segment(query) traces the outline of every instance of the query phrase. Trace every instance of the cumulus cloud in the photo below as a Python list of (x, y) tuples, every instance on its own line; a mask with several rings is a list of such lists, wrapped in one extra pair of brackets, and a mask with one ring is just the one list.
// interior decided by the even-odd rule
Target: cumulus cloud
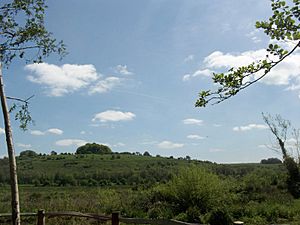
[(63, 140), (56, 141), (55, 145), (56, 144), (58, 146), (66, 147), (70, 146), (74, 146), (78, 147), (87, 144), (85, 143), (89, 143), (87, 141), (79, 139), (61, 139)]
[(25, 69), (32, 73), (28, 77), (27, 75), (28, 80), (35, 83), (43, 85), (46, 89), (48, 95), (53, 96), (62, 96), (66, 94), (71, 93), (87, 86), (99, 79), (99, 76), (94, 66), (92, 65), (86, 65), (66, 64), (59, 66), (51, 64), (46, 63), (42, 63), (38, 64), (36, 63), (25, 66)]
[[(213, 71), (221, 71), (223, 72), (231, 68), (235, 68), (251, 64), (253, 62), (264, 59), (269, 53), (264, 49), (257, 49), (259, 50), (247, 51), (239, 53), (225, 53), (220, 51), (216, 51), (204, 58), (203, 62), (203, 66), (205, 69), (195, 71), (194, 73), (188, 74), (183, 75), (183, 81), (191, 80), (190, 79), (197, 76), (197, 74), (202, 75), (208, 75), (213, 73)], [(300, 51), (298, 50), (293, 54), (289, 56), (282, 62), (272, 69), (269, 74), (259, 81), (267, 85), (280, 85), (287, 86), (285, 90), (298, 91), (300, 94)], [(295, 43), (291, 42), (292, 43), (278, 43), (282, 46), (287, 49), (291, 49)], [(262, 75), (258, 73), (248, 79), (255, 79)], [(276, 58), (269, 56), (273, 60), (277, 60)], [(250, 35), (255, 35), (255, 32)], [(259, 40), (255, 39), (257, 41)]]
[(181, 148), (185, 145), (184, 144), (180, 143), (174, 143), (170, 141), (163, 141), (161, 142), (157, 145), (157, 146), (162, 149), (170, 149)]
[(117, 86), (119, 86), (121, 83), (121, 79), (117, 77), (108, 77), (104, 79), (99, 81), (94, 85), (91, 86), (89, 92), (89, 94), (102, 93), (104, 93), (110, 91)]
[(233, 127), (233, 131), (247, 131), (255, 129), (259, 130), (268, 129), (268, 126), (267, 126), (263, 124), (250, 124), (243, 126), (239, 126)]
[(136, 116), (134, 113), (130, 112), (125, 112), (112, 110), (108, 110), (100, 113), (97, 113), (92, 120), (94, 122), (99, 122), (103, 123), (107, 122), (111, 122), (126, 121), (133, 120)]
[(62, 135), (63, 133), (64, 132), (60, 129), (56, 128), (51, 128), (45, 131), (36, 130), (32, 130), (29, 132), (33, 135), (38, 136), (42, 136), (48, 134)]
[(184, 119), (183, 122), (185, 125), (202, 125), (203, 124), (203, 120), (200, 120), (192, 118), (187, 118), (189, 119)]
[(17, 143), (17, 145), (16, 143), (17, 147), (24, 148), (31, 148), (32, 147), (31, 144), (29, 144)]
[(2, 128), (0, 128), (0, 135), (3, 134), (5, 134), (5, 130)]
[(134, 73), (129, 71), (128, 70), (127, 65), (118, 65), (115, 67), (115, 71), (120, 74), (125, 75), (131, 75)]
[(205, 137), (199, 135), (193, 134), (187, 136), (188, 139), (201, 140), (205, 139)]

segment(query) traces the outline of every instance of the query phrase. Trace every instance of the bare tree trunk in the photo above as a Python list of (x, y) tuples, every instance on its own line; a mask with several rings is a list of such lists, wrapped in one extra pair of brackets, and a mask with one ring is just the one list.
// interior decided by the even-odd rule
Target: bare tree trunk
[(17, 168), (15, 154), (12, 137), (12, 130), (11, 128), (9, 114), (7, 106), (6, 99), (4, 91), (4, 87), (2, 71), (2, 65), (0, 61), (0, 93), (1, 103), (4, 121), (5, 127), (5, 131), (7, 147), (8, 154), (9, 160), (10, 172), (11, 194), (12, 216), (12, 224), (15, 225), (20, 225), (20, 215), (19, 194), (18, 187), (17, 172)]

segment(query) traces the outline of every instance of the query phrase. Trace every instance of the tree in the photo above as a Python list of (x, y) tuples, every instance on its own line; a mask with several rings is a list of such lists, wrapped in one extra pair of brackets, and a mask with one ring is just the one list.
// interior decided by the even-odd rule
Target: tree
[(151, 156), (151, 154), (147, 151), (146, 150), (143, 154), (143, 156)]
[[(268, 126), (275, 137), (277, 142), (277, 146), (273, 146), (273, 149), (281, 151), (283, 158), (283, 163), (286, 168), (288, 173), (288, 177), (287, 184), (289, 192), (296, 198), (300, 198), (300, 176), (299, 163), (300, 165), (299, 158), (299, 129), (294, 128), (291, 134), (293, 138), (291, 139), (294, 143), (294, 148), (289, 151), (287, 144), (287, 138), (291, 125), (290, 121), (284, 119), (279, 115), (274, 116), (268, 115), (263, 114), (263, 118), (265, 122)], [(295, 156), (296, 153), (296, 158)]]
[(277, 42), (283, 41), (284, 42), (288, 40), (295, 44), (291, 50), (287, 50), (280, 46), (279, 43), (269, 45), (267, 49), (268, 53), (264, 59), (252, 63), (241, 67), (228, 69), (227, 73), (213, 73), (212, 81), (219, 86), (216, 90), (207, 90), (201, 91), (195, 105), (197, 107), (205, 107), (208, 103), (217, 104), (235, 95), (242, 90), (257, 82), (267, 75), (274, 67), (283, 61), (300, 47), (300, 0), (289, 1), (291, 5), (287, 5), (286, 1), (282, 0), (271, 0), (271, 3), (273, 14), (268, 21), (256, 21), (256, 29), (263, 29), (264, 33), (268, 35), (271, 40), (275, 40)]
[(38, 155), (35, 151), (31, 150), (26, 150), (21, 152), (20, 153), (20, 157), (30, 157), (30, 158), (38, 156)]
[[(0, 92), (1, 103), (4, 120), (7, 149), (9, 158), (11, 187), (12, 203), (12, 223), (15, 225), (20, 224), (20, 214), (19, 197), (17, 175), (17, 171), (14, 147), (12, 139), (12, 129), (11, 129), (9, 112), (16, 108), (20, 107), (15, 115), (15, 119), (20, 121), (20, 128), (25, 129), (28, 123), (32, 121), (28, 109), (28, 99), (23, 100), (23, 99), (5, 96), (2, 70), (2, 66), (8, 68), (8, 67), (12, 61), (18, 58), (23, 59), (27, 62), (42, 62), (43, 58), (54, 52), (56, 52), (63, 56), (65, 52), (65, 45), (61, 42), (57, 42), (47, 30), (44, 25), (44, 15), (46, 6), (43, 0), (11, 0), (6, 3), (1, 3), (0, 8)], [(6, 100), (6, 99), (10, 99), (18, 101), (22, 103), (22, 105), (16, 105), (15, 103), (9, 111)]]
[(108, 146), (100, 144), (94, 143), (88, 143), (82, 146), (78, 147), (75, 154), (111, 154), (112, 152), (112, 151)]

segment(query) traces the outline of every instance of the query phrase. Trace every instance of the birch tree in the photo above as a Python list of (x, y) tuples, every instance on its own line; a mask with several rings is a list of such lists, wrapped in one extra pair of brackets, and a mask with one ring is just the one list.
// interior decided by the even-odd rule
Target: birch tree
[[(20, 225), (20, 209), (16, 161), (14, 147), (12, 139), (12, 131), (10, 121), (9, 109), (7, 103), (7, 99), (18, 101), (22, 103), (20, 110), (17, 111), (15, 118), (21, 122), (20, 128), (26, 129), (27, 124), (32, 120), (28, 112), (28, 101), (13, 97), (6, 97), (4, 90), (3, 67), (9, 68), (10, 63), (14, 60), (21, 59), (27, 62), (32, 62), (39, 63), (46, 57), (55, 52), (62, 56), (64, 55), (66, 49), (62, 41), (58, 42), (46, 28), (44, 22), (45, 9), (47, 8), (44, 0), (10, 0), (0, 4), (0, 94), (1, 104), (4, 121), (7, 148), (10, 168), (12, 217), (12, 225)], [(16, 109), (17, 105), (13, 105), (12, 109)]]

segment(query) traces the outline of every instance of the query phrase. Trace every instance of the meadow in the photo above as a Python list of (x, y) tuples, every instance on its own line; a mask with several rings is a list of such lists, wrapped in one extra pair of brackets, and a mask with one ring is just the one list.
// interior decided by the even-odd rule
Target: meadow
[[(286, 184), (287, 175), (283, 164), (218, 164), (206, 161), (193, 160), (188, 157), (177, 159), (170, 157), (153, 157), (126, 153), (128, 154), (86, 155), (42, 155), (35, 157), (18, 157), (21, 203), (22, 212), (36, 212), (39, 208), (48, 211), (73, 211), (95, 213), (108, 215), (114, 211), (119, 211), (122, 217), (175, 219), (188, 222), (217, 224), (216, 220), (222, 220), (224, 224), (229, 224), (234, 220), (241, 220), (248, 224), (262, 225), (275, 223), (282, 224), (300, 224), (300, 201), (294, 198), (289, 194)], [(10, 193), (8, 184), (7, 159), (2, 159), (0, 163), (0, 181), (1, 185), (0, 194), (0, 213), (10, 212)], [(73, 220), (73, 224), (82, 224), (87, 221)], [(58, 222), (52, 218), (47, 224), (54, 224)]]

